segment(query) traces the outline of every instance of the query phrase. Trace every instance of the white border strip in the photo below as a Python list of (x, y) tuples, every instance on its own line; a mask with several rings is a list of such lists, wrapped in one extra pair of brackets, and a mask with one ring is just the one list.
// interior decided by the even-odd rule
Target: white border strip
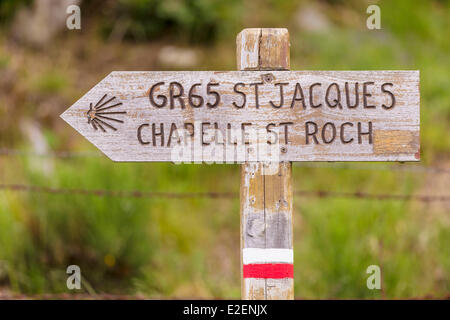
[(293, 249), (285, 249), (263, 248), (244, 248), (242, 256), (243, 258), (243, 264), (268, 263), (288, 263), (293, 264)]

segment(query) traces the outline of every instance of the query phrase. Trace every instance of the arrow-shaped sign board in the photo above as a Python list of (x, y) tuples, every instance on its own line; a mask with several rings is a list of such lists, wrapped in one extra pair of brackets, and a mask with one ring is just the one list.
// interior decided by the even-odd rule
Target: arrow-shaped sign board
[(63, 119), (114, 161), (163, 161), (184, 162), (199, 161), (225, 163), (249, 161), (419, 161), (420, 110), (419, 71), (237, 71), (211, 72), (112, 72), (61, 115)]

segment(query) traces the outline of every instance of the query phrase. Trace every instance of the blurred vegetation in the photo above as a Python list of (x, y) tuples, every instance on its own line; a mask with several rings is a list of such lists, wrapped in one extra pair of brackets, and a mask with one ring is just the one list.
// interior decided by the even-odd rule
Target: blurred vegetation
[[(292, 0), (234, 1), (154, 0), (82, 1), (82, 31), (63, 30), (44, 47), (36, 48), (11, 35), (14, 18), (23, 7), (32, 8), (35, 2), (1, 0), (0, 5), (0, 126), (0, 147), (22, 150), (95, 151), (93, 147), (60, 120), (57, 116), (112, 70), (235, 70), (235, 35), (244, 27), (288, 27), (291, 34), (291, 70), (367, 70), (416, 69), (421, 71), (421, 127), (422, 165), (450, 167), (450, 94), (449, 90), (450, 54), (448, 36), (450, 13), (450, 1), (380, 1), (382, 30), (368, 30), (365, 26), (367, 1), (296, 1)], [(239, 200), (196, 199), (180, 200), (111, 198), (76, 195), (48, 195), (0, 191), (0, 290), (29, 293), (67, 292), (65, 267), (73, 263), (82, 267), (83, 292), (141, 294), (153, 297), (239, 297)], [(445, 297), (450, 291), (450, 236), (448, 203), (424, 204), (413, 202), (296, 198), (294, 203), (295, 295), (304, 298), (401, 298), (422, 296)], [(239, 167), (235, 165), (186, 165), (135, 163), (115, 163), (102, 157), (60, 159), (49, 157), (0, 155), (0, 183), (20, 183), (66, 188), (184, 192), (209, 191), (239, 191)], [(391, 171), (391, 163), (378, 170), (359, 169), (352, 162), (345, 168), (321, 166), (315, 167), (294, 166), (295, 190), (330, 190), (401, 194), (448, 194), (449, 174), (426, 172)], [(383, 277), (383, 291), (367, 290), (365, 269), (371, 264), (381, 265)], [(180, 56), (175, 67), (160, 56), (169, 49)], [(187, 51), (196, 57), (196, 62), (183, 65), (182, 52)], [(308, 15), (315, 18), (305, 25)]]
[(122, 27), (123, 31), (125, 37), (140, 41), (148, 40), (167, 35), (178, 36), (192, 42), (209, 42), (217, 39), (225, 32), (229, 32), (230, 22), (238, 18), (242, 8), (241, 1), (235, 0), (224, 1), (218, 0), (139, 0), (120, 0), (111, 4), (109, 9), (111, 13), (103, 20), (105, 33), (109, 34)]
[(19, 9), (25, 6), (29, 6), (32, 2), (32, 0), (0, 0), (0, 23), (4, 24), (10, 22), (14, 17), (14, 16)]

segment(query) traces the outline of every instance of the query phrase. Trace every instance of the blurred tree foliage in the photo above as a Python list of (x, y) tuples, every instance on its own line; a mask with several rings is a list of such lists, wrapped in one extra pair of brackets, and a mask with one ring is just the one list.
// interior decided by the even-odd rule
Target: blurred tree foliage
[(32, 2), (32, 0), (0, 0), (0, 22), (1, 24), (8, 23), (10, 22), (19, 8), (25, 5), (30, 5)]
[[(220, 35), (232, 32), (239, 19), (242, 1), (238, 0), (129, 0), (110, 1), (86, 0), (81, 4), (86, 8), (95, 8), (102, 7), (102, 14), (104, 18), (101, 22), (101, 26), (105, 35), (140, 41), (151, 39), (162, 36), (173, 36), (177, 37), (181, 35), (191, 42), (211, 42), (217, 39)], [(81, 12), (94, 12), (89, 9)]]
[[(117, 37), (139, 41), (143, 41), (163, 36), (174, 36), (179, 38), (182, 34), (186, 41), (206, 43), (214, 41), (222, 35), (226, 35), (235, 31), (236, 26), (240, 20), (243, 4), (242, 0), (121, 0), (81, 0), (83, 19), (87, 18), (100, 23), (101, 30), (106, 37)], [(32, 5), (35, 0), (0, 0), (0, 23), (6, 24), (12, 21), (13, 17), (21, 7)]]

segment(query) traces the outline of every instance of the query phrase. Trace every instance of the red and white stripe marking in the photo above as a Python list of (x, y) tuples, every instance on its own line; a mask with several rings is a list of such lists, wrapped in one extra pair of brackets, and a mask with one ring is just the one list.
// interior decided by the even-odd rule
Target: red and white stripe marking
[(287, 278), (293, 278), (293, 249), (256, 248), (243, 248), (243, 278), (270, 278), (274, 279)]

